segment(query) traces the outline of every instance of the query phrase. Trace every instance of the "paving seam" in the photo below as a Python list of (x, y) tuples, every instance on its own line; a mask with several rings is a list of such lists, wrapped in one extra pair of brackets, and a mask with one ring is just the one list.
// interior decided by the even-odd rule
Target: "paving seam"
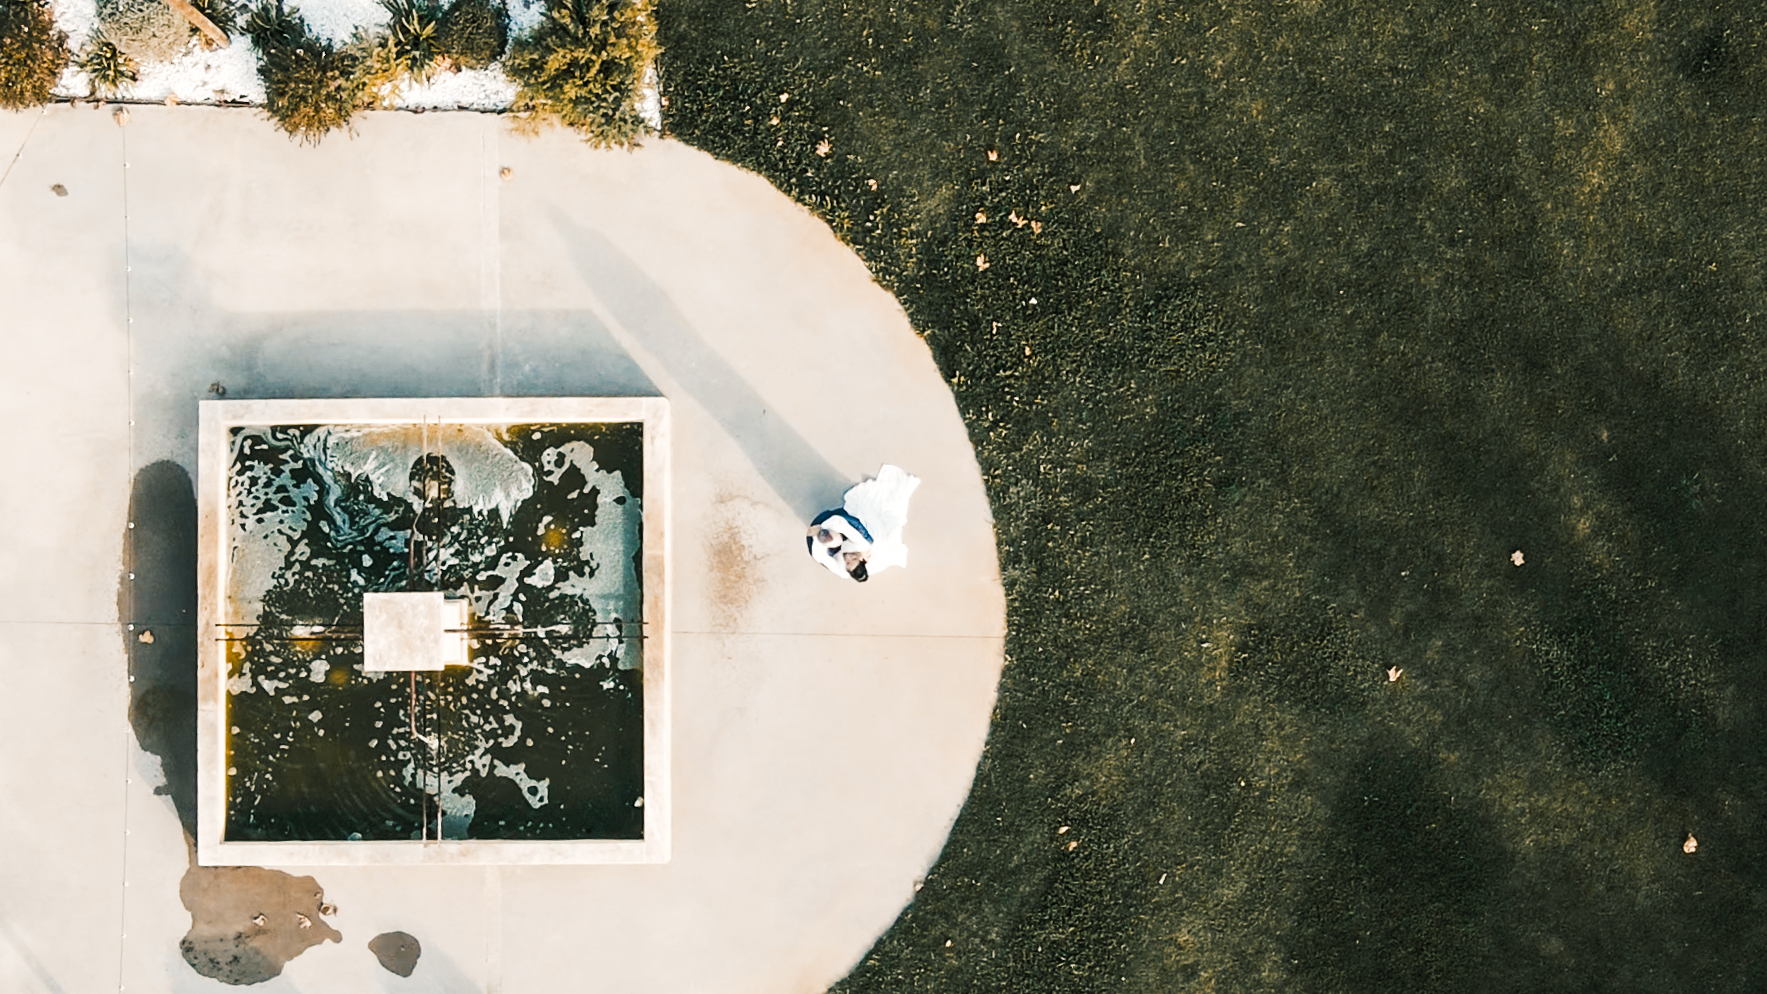
[[(129, 155), (126, 119), (117, 119), (121, 157), (123, 276), (127, 373), (125, 409), (128, 469), (132, 472), (135, 464), (135, 400), (133, 382), (135, 372), (129, 216)], [(121, 740), (123, 779), (121, 857), (121, 883), (119, 903), (119, 941), (117, 949), (117, 991), (123, 991), (126, 956), (127, 903), (129, 894), (128, 843), (130, 819), (130, 806), (132, 730), (127, 725), (132, 693), (132, 677), (122, 682), (124, 728)], [(127, 597), (128, 613), (132, 619), (135, 612), (134, 563), (134, 531), (132, 520), (125, 529), (125, 574), (129, 584)], [(126, 115), (129, 111), (122, 109), (115, 113)], [(125, 640), (125, 663), (129, 657)], [(123, 619), (117, 619), (117, 625), (128, 623)]]
[[(120, 622), (113, 620), (31, 619), (0, 619), (0, 626), (82, 626), (86, 627), (99, 626), (110, 628), (116, 628)], [(168, 623), (154, 627), (178, 627), (174, 624)], [(183, 627), (193, 627), (187, 624)]]
[(492, 345), (491, 396), (502, 396), (504, 355), (501, 272), (502, 254), (501, 219), (501, 195), (500, 148), (494, 123), (481, 128), (480, 186), (481, 190), (479, 245), (481, 253), (480, 264), (480, 309), (491, 311), (492, 331)]
[(14, 156), (9, 161), (4, 172), (0, 172), (0, 186), (2, 186), (12, 170), (21, 157), (23, 152), (35, 130), (38, 124), (49, 111), (46, 106), (31, 125)]

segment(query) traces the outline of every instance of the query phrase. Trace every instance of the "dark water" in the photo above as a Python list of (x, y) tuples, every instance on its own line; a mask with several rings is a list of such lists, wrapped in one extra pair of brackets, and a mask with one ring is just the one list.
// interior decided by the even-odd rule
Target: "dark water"
[[(234, 569), (249, 573), (252, 548), (272, 554), (257, 618), (234, 616), (229, 645), (229, 840), (640, 838), (643, 813), (641, 575), (642, 425), (634, 424), (502, 426), (458, 444), (450, 457), (432, 452), (408, 462), (400, 439), (349, 428), (294, 426), (237, 429), (234, 436), (233, 539)], [(362, 671), (362, 593), (436, 589), (472, 601), (471, 665), (438, 672), (370, 674)], [(378, 469), (363, 470), (363, 451), (382, 456)]]

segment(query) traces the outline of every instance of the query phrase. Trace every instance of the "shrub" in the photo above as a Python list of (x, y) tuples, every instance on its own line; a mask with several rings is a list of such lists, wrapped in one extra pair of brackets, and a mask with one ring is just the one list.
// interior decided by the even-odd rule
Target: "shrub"
[(369, 38), (359, 38), (359, 44), (366, 48), (364, 87), (377, 103), (386, 104), (397, 91), (399, 84), (408, 79), (423, 83), (432, 75), (442, 54), (439, 38), (442, 14), (440, 5), (430, 0), (380, 0), (390, 16), (386, 29)]
[(51, 10), (43, 0), (0, 0), (0, 108), (17, 109), (48, 103), (63, 67), (70, 61), (66, 34), (55, 27)]
[(556, 123), (575, 129), (592, 145), (632, 145), (647, 127), (638, 107), (643, 77), (659, 53), (650, 0), (547, 0), (545, 17), (532, 33), (514, 42), (503, 68), (519, 87), (512, 109), (528, 129)]
[(75, 66), (88, 77), (91, 95), (98, 97), (115, 97), (129, 84), (138, 80), (135, 61), (106, 36), (101, 28), (94, 31), (75, 62)]
[(265, 112), (284, 131), (302, 142), (315, 144), (326, 134), (336, 128), (348, 129), (351, 118), (363, 103), (362, 57), (354, 50), (341, 50), (312, 34), (296, 8), (285, 6), (282, 0), (263, 0), (251, 12), (243, 29), (256, 48), (260, 75), (266, 88)]
[(188, 45), (193, 28), (187, 21), (162, 0), (97, 0), (97, 17), (99, 29), (123, 53), (138, 63), (168, 60), (182, 53)]
[(443, 53), (454, 66), (463, 69), (477, 69), (487, 67), (504, 54), (508, 44), (508, 12), (501, 0), (455, 0), (442, 15), (439, 43)]

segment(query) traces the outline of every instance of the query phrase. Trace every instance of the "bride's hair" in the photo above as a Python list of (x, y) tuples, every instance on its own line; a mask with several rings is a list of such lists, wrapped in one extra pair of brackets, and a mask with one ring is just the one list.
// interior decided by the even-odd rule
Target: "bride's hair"
[(867, 581), (868, 577), (868, 572), (865, 560), (860, 560), (849, 572), (850, 577), (856, 581), (861, 582)]

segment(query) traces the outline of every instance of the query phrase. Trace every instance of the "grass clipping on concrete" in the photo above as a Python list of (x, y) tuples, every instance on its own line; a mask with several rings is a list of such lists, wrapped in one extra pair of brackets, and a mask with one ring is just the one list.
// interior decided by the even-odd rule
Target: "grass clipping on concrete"
[(923, 890), (838, 989), (842, 994), (1241, 991), (1750, 991), (1767, 971), (1767, 729), (1766, 494), (1767, 337), (1767, 23), (1721, 6), (1594, 3), (1118, 3), (682, 0), (661, 7), (669, 134), (757, 172), (826, 220), (898, 297), (953, 388), (991, 495), (1010, 618), (998, 707), (970, 797)]
[(644, 77), (659, 55), (655, 20), (649, 0), (546, 0), (546, 14), (535, 30), (513, 42), (504, 63), (505, 72), (519, 85), (512, 109), (523, 127), (530, 130), (550, 124), (571, 128), (594, 146), (630, 145), (647, 131), (640, 107)]
[(50, 6), (41, 0), (0, 0), (0, 108), (19, 109), (45, 104), (52, 99), (54, 87), (70, 58), (66, 34), (56, 27)]

